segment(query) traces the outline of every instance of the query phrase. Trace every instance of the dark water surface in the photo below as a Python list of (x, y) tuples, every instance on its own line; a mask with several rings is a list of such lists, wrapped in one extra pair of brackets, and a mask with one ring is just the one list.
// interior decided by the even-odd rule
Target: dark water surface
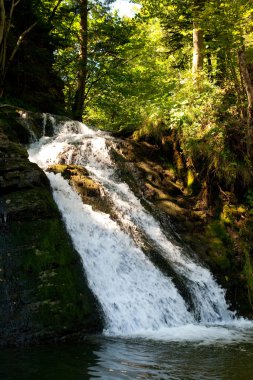
[(83, 344), (20, 349), (7, 349), (0, 351), (0, 380), (79, 380), (92, 379), (115, 380), (127, 379), (186, 380), (224, 379), (229, 380), (253, 380), (253, 343), (234, 343), (226, 344), (220, 343), (205, 345), (192, 342), (179, 343), (138, 340), (113, 339), (95, 336), (97, 337), (89, 337)]

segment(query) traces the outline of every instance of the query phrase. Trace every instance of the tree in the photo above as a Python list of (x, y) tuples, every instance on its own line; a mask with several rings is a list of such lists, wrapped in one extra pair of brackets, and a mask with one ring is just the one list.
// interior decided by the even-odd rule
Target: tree
[[(252, 18), (252, 1), (241, 0), (223, 1), (214, 0), (206, 3), (204, 17), (208, 26), (209, 34), (216, 37), (215, 43), (211, 42), (213, 51), (217, 52), (217, 67), (218, 75), (223, 77), (223, 81), (219, 81), (218, 84), (222, 85), (226, 79), (231, 79), (234, 85), (235, 91), (237, 95), (237, 103), (238, 109), (241, 113), (242, 117), (247, 113), (247, 128), (245, 132), (245, 138), (248, 156), (252, 158), (253, 120), (253, 93), (252, 70), (250, 67), (250, 56), (252, 48), (252, 33), (253, 29)], [(246, 113), (244, 111), (244, 105), (246, 99), (247, 101)]]
[(90, 96), (90, 101), (87, 109), (89, 122), (101, 128), (107, 128), (111, 130), (121, 130), (125, 133), (130, 133), (138, 130), (140, 134), (150, 131), (153, 135), (160, 135), (168, 112), (168, 105), (167, 100), (173, 88), (174, 77), (169, 75), (171, 61), (168, 57), (162, 43), (163, 33), (158, 20), (151, 20), (148, 22), (142, 22), (125, 18), (121, 23), (121, 27), (122, 39), (124, 34), (127, 41), (124, 45), (118, 46), (118, 60), (114, 60), (113, 66), (109, 61), (105, 62), (103, 80), (98, 81), (91, 91)]
[[(161, 0), (158, 7), (151, 0), (142, 0), (144, 17), (156, 17), (160, 20), (161, 24), (165, 31), (167, 36), (167, 45), (171, 50), (172, 53), (178, 50), (182, 50), (182, 47), (186, 44), (191, 44), (193, 53), (192, 58), (192, 70), (194, 74), (202, 70), (204, 58), (204, 32), (202, 22), (202, 12), (205, 4), (205, 0), (187, 0), (183, 2), (176, 0)], [(189, 39), (192, 34), (192, 41)]]
[(195, 0), (193, 5), (193, 9), (192, 14), (193, 12), (193, 54), (192, 71), (194, 76), (200, 72), (203, 68), (204, 58), (204, 31), (202, 27), (200, 22), (201, 14), (204, 5), (204, 1), (199, 0)]
[(74, 102), (72, 108), (72, 112), (73, 118), (77, 120), (82, 121), (83, 116), (83, 112), (85, 97), (86, 84), (87, 76), (88, 48), (88, 0), (79, 0), (80, 25), (79, 34), (79, 44), (80, 48), (79, 57), (79, 64), (77, 76), (77, 86), (75, 94)]
[[(19, 4), (28, 6), (37, 8), (36, 7), (40, 8), (38, 1), (33, 2), (28, 0), (0, 0), (0, 99), (3, 95), (6, 76), (10, 66), (12, 63), (21, 45), (24, 41), (26, 37), (39, 23), (41, 18), (38, 11), (37, 13), (34, 11), (32, 15), (33, 20), (30, 24), (23, 26), (23, 30), (17, 35), (11, 31), (14, 22), (14, 29), (15, 27), (15, 20), (16, 18), (15, 13), (16, 9)], [(63, 0), (53, 1), (50, 8), (49, 13), (44, 12), (44, 8), (41, 13), (46, 13), (47, 23), (50, 23), (55, 15), (56, 12)], [(15, 42), (10, 43), (10, 35), (15, 38)], [(17, 28), (14, 30), (17, 31)]]
[(56, 34), (64, 34), (65, 38), (64, 42), (60, 43), (56, 52), (56, 57), (55, 70), (58, 72), (65, 84), (66, 107), (71, 115), (76, 119), (81, 120), (85, 114), (87, 106), (90, 102), (91, 98), (91, 93), (94, 94), (94, 88), (99, 88), (99, 82), (104, 80), (113, 67), (114, 69), (123, 62), (121, 51), (122, 47), (128, 42), (128, 38), (131, 34), (130, 26), (126, 25), (117, 15), (113, 15), (109, 6), (110, 1), (89, 1), (79, 2), (68, 1), (68, 16), (66, 21), (59, 23), (57, 26)]

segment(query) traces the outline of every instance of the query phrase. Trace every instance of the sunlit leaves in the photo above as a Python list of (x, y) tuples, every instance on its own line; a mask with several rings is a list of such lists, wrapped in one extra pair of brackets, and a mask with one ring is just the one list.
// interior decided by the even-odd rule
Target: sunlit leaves
[(154, 119), (159, 120), (166, 117), (166, 101), (171, 89), (171, 78), (168, 74), (169, 61), (164, 47), (162, 41), (163, 34), (158, 21), (152, 21), (140, 24), (130, 19), (124, 21), (131, 31), (128, 42), (121, 46), (121, 60), (120, 65), (108, 67), (108, 72), (104, 79), (98, 83), (94, 90), (91, 102), (89, 106), (89, 117), (91, 122), (96, 124), (103, 128), (116, 129), (125, 129), (132, 131), (145, 125), (149, 122), (155, 123)]

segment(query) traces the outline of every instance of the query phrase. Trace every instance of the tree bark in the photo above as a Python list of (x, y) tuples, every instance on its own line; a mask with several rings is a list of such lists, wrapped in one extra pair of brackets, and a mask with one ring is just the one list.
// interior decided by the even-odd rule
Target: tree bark
[(247, 108), (247, 138), (246, 142), (247, 148), (247, 153), (249, 157), (252, 157), (252, 153), (253, 153), (252, 149), (253, 129), (253, 86), (247, 65), (246, 57), (245, 52), (245, 46), (243, 46), (239, 49), (238, 53), (239, 65), (246, 92), (248, 105)]
[(87, 63), (88, 41), (88, 0), (80, 0), (80, 24), (79, 39), (80, 43), (79, 62), (79, 70), (77, 76), (77, 85), (74, 102), (72, 108), (72, 114), (74, 119), (77, 120), (82, 121), (83, 115), (84, 106), (87, 74)]
[(3, 38), (4, 34), (5, 22), (5, 9), (4, 0), (0, 0), (0, 45), (1, 45)]
[(204, 51), (204, 35), (203, 30), (199, 27), (197, 22), (195, 20), (193, 23), (193, 57), (192, 70), (193, 74), (196, 74), (202, 70), (203, 68), (204, 54), (203, 49)]
[(193, 76), (195, 76), (200, 72), (201, 72), (203, 68), (204, 58), (204, 32), (200, 25), (201, 15), (202, 12), (204, 8), (205, 2), (207, 0), (193, 0), (193, 10), (192, 8), (193, 16), (193, 51), (192, 70)]
[(2, 97), (3, 93), (4, 72), (6, 53), (5, 44), (5, 40), (6, 20), (6, 14), (4, 0), (0, 0), (0, 98)]

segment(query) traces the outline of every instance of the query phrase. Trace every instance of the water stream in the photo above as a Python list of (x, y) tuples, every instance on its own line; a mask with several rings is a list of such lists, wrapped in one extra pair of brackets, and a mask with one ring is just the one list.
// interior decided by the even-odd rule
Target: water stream
[(29, 349), (13, 349), (0, 352), (0, 378), (6, 380), (64, 380), (88, 380), (92, 379), (111, 380), (143, 379), (162, 380), (251, 380), (253, 368), (253, 345), (245, 342), (227, 345), (223, 343), (202, 345), (191, 342), (163, 342), (144, 340), (131, 340), (100, 337), (90, 337), (82, 344), (53, 347), (40, 347)]
[[(93, 210), (91, 206), (84, 204), (65, 179), (59, 174), (47, 173), (55, 198), (75, 247), (82, 258), (89, 285), (101, 305), (105, 318), (104, 335), (111, 337), (139, 337), (165, 341), (189, 341), (212, 342), (220, 341), (233, 342), (246, 340), (252, 328), (251, 322), (236, 318), (234, 313), (230, 311), (225, 299), (225, 291), (218, 286), (211, 273), (183, 250), (169, 239), (158, 221), (143, 207), (141, 202), (127, 184), (119, 178), (116, 164), (111, 154), (114, 138), (104, 133), (95, 131), (78, 122), (67, 121), (55, 124), (55, 133), (53, 137), (43, 136), (40, 140), (30, 145), (29, 152), (29, 159), (45, 169), (51, 164), (61, 163), (82, 165), (88, 170), (92, 178), (101, 184), (103, 191), (112, 201), (114, 213), (118, 215), (119, 223), (107, 214)], [(191, 296), (191, 304), (182, 296), (171, 277), (163, 273), (149, 260), (128, 231), (127, 226), (141, 231), (165, 259), (185, 284)], [(47, 128), (44, 123), (44, 133)]]

